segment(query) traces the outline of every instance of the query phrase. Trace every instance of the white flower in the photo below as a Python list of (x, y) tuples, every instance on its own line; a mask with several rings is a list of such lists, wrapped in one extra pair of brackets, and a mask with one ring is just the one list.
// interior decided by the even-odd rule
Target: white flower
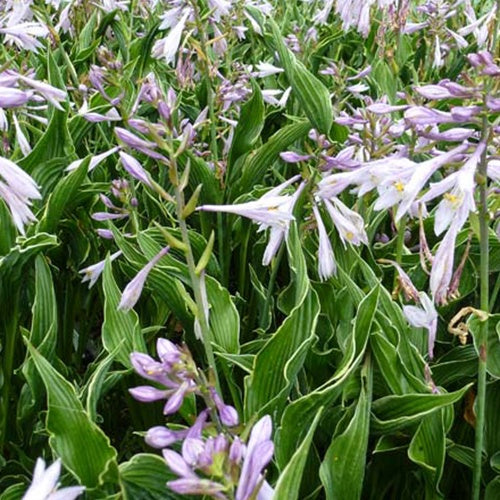
[[(89, 163), (88, 171), (90, 172), (109, 156), (119, 151), (121, 147), (114, 147), (109, 150), (102, 153), (98, 155), (92, 157)], [(66, 171), (72, 171), (78, 168), (85, 159), (79, 159), (74, 161), (66, 167)]]
[[(104, 270), (106, 259), (105, 259), (95, 264), (90, 266), (89, 266), (79, 271), (79, 273), (84, 274), (82, 281), (82, 283), (89, 281), (89, 290), (96, 283), (98, 279), (101, 275)], [(119, 250), (110, 256), (110, 261), (114, 260), (122, 254), (122, 251)]]
[(86, 488), (81, 486), (63, 488), (57, 491), (57, 486), (61, 468), (61, 463), (60, 459), (56, 460), (52, 465), (47, 468), (45, 462), (42, 458), (38, 458), (35, 467), (32, 483), (22, 498), (22, 500), (75, 500)]
[(5, 42), (15, 43), (20, 48), (37, 52), (38, 48), (42, 47), (42, 43), (36, 38), (45, 38), (48, 36), (49, 32), (47, 27), (38, 22), (27, 22), (19, 24), (11, 25), (0, 29), (0, 33), (5, 35)]
[(264, 194), (260, 199), (244, 203), (232, 205), (205, 205), (198, 207), (198, 210), (232, 213), (248, 218), (259, 224), (259, 231), (263, 231), (270, 228), (270, 238), (263, 257), (263, 264), (267, 266), (276, 253), (283, 239), (288, 233), (290, 221), (294, 220), (293, 211), (294, 205), (304, 186), (303, 184), (299, 187), (293, 195), (281, 195), (280, 193), (287, 187), (300, 178), (300, 175), (296, 175), (283, 183)]
[(322, 281), (327, 279), (336, 273), (336, 267), (333, 250), (327, 232), (316, 204), (313, 204), (313, 212), (317, 222), (319, 239), (318, 258), (318, 273)]
[(403, 312), (409, 322), (412, 326), (424, 328), (428, 329), (428, 350), (430, 359), (432, 359), (437, 327), (438, 315), (434, 305), (426, 293), (420, 291), (419, 296), (421, 307), (415, 306), (403, 306)]
[(16, 135), (16, 139), (19, 146), (24, 156), (26, 156), (30, 153), (32, 149), (24, 133), (20, 127), (15, 113), (12, 114)]
[(354, 245), (360, 245), (361, 243), (368, 244), (368, 238), (364, 228), (364, 221), (361, 216), (349, 208), (337, 198), (333, 198), (330, 200), (324, 200), (324, 203), (344, 245), (345, 248), (346, 244), (346, 241)]
[(154, 44), (152, 52), (153, 56), (157, 58), (163, 57), (168, 64), (170, 64), (174, 61), (179, 48), (182, 35), (187, 19), (191, 13), (190, 10), (185, 10), (182, 16), (170, 30), (167, 36)]
[(256, 65), (257, 72), (257, 76), (262, 78), (265, 77), (282, 72), (285, 70), (282, 68), (277, 67), (269, 63), (264, 62), (260, 62), (260, 63)]
[(436, 235), (441, 234), (451, 223), (455, 219), (459, 219), (459, 226), (463, 225), (469, 213), (476, 210), (474, 198), (474, 193), (476, 185), (475, 180), (476, 167), (485, 148), (485, 143), (480, 143), (474, 152), (459, 171), (449, 175), (441, 181), (432, 184), (428, 192), (420, 198), (420, 202), (425, 203), (444, 193), (443, 198), (437, 208), (434, 221), (434, 228)]

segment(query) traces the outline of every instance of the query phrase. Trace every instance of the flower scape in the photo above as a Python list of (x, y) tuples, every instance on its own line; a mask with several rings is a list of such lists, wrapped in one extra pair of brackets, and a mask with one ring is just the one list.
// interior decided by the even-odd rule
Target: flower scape
[(500, 0), (4, 0), (0, 2), (0, 406), (0, 500), (144, 499), (211, 498), (225, 500), (500, 499), (498, 419), (500, 400)]

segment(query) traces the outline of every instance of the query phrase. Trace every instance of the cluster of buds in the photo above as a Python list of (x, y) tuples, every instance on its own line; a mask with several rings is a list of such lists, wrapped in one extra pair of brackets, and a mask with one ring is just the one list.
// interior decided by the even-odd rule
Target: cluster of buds
[(122, 206), (117, 206), (109, 197), (101, 193), (99, 198), (108, 211), (104, 212), (96, 212), (92, 214), (92, 218), (97, 221), (117, 220), (129, 218), (130, 213), (137, 205), (137, 200), (133, 195), (128, 182), (126, 179), (116, 179), (112, 181), (111, 188), (111, 192), (113, 196)]
[[(142, 402), (166, 400), (163, 411), (166, 416), (178, 412), (187, 394), (194, 394), (203, 398), (207, 408), (201, 412), (189, 429), (173, 430), (165, 426), (157, 426), (148, 430), (145, 439), (150, 446), (161, 449), (167, 465), (179, 478), (166, 484), (178, 494), (204, 495), (220, 499), (248, 500), (257, 497), (263, 499), (272, 497), (273, 490), (265, 480), (262, 471), (272, 459), (274, 448), (271, 438), (272, 424), (270, 417), (266, 415), (254, 425), (246, 445), (237, 434), (239, 419), (236, 409), (224, 403), (214, 386), (198, 368), (186, 346), (179, 347), (166, 339), (158, 339), (157, 344), (158, 361), (146, 354), (135, 352), (131, 354), (131, 361), (135, 370), (140, 376), (157, 384), (162, 388), (147, 385), (130, 389), (131, 396)], [(182, 440), (181, 454), (169, 447)]]

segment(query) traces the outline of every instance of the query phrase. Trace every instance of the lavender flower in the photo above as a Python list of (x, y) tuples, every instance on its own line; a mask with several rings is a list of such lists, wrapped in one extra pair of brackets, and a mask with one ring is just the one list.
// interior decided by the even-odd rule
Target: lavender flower
[(235, 498), (237, 500), (247, 500), (254, 497), (258, 491), (257, 489), (262, 481), (262, 471), (271, 460), (274, 452), (274, 446), (271, 440), (272, 426), (272, 422), (270, 417), (266, 415), (259, 420), (253, 427), (246, 449), (245, 456), (240, 475), (240, 478)]
[(140, 164), (135, 158), (122, 151), (120, 151), (119, 155), (123, 166), (128, 173), (138, 180), (142, 182), (152, 189), (154, 188), (151, 178), (149, 174)]
[(59, 458), (51, 465), (47, 469), (45, 462), (42, 458), (38, 458), (34, 470), (32, 483), (22, 498), (22, 500), (75, 500), (86, 488), (81, 486), (68, 487), (57, 490), (57, 487), (61, 469), (61, 462)]
[(168, 246), (161, 249), (158, 253), (135, 277), (126, 287), (122, 294), (118, 309), (127, 311), (133, 308), (140, 296), (146, 280), (153, 267), (160, 261), (162, 257), (166, 255), (170, 249)]
[(41, 199), (41, 195), (35, 182), (31, 177), (14, 163), (8, 159), (0, 157), (0, 197), (2, 197), (8, 206), (12, 215), (13, 221), (19, 231), (24, 235), (26, 225), (31, 222), (36, 221), (36, 218), (30, 208), (32, 199)]
[(31, 96), (31, 92), (21, 90), (16, 88), (6, 87), (0, 86), (0, 108), (4, 108), (4, 109), (22, 106), (27, 103)]

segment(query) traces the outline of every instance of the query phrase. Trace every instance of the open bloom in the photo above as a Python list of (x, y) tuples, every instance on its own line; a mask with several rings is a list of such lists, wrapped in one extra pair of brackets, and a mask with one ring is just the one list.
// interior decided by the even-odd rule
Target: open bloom
[(428, 351), (430, 359), (432, 359), (437, 327), (438, 315), (433, 303), (426, 293), (420, 291), (419, 296), (419, 303), (420, 307), (416, 306), (408, 306), (410, 305), (403, 306), (403, 312), (411, 326), (426, 328), (428, 332)]
[[(101, 275), (104, 270), (106, 259), (80, 270), (79, 273), (84, 274), (82, 281), (82, 283), (89, 281), (89, 289), (95, 284)], [(110, 256), (110, 261), (112, 261), (119, 257), (123, 252), (119, 250)]]
[(454, 173), (449, 175), (439, 182), (432, 184), (428, 192), (420, 198), (420, 202), (425, 203), (443, 194), (443, 198), (439, 204), (436, 211), (434, 228), (436, 235), (441, 234), (450, 224), (456, 218), (460, 218), (460, 226), (464, 223), (469, 213), (476, 210), (474, 198), (476, 167), (485, 148), (485, 143), (480, 143), (474, 152), (464, 164), (461, 169)]
[(246, 217), (259, 224), (259, 232), (270, 228), (270, 238), (263, 257), (263, 265), (269, 264), (276, 253), (283, 239), (288, 233), (290, 222), (294, 220), (293, 211), (294, 205), (304, 187), (304, 183), (299, 187), (293, 195), (281, 195), (280, 193), (287, 187), (300, 178), (300, 174), (288, 180), (264, 194), (260, 199), (244, 203), (232, 205), (205, 205), (198, 207), (199, 210), (231, 213)]
[(68, 487), (57, 490), (57, 487), (61, 469), (61, 463), (60, 458), (47, 468), (45, 462), (42, 458), (38, 458), (35, 466), (32, 483), (22, 498), (22, 500), (75, 500), (86, 488), (81, 486)]
[(13, 221), (19, 231), (24, 235), (25, 233), (24, 227), (29, 223), (37, 220), (30, 208), (33, 199), (41, 199), (41, 195), (35, 182), (31, 177), (13, 162), (5, 158), (0, 157), (0, 197), (2, 197), (8, 206), (11, 212)]

